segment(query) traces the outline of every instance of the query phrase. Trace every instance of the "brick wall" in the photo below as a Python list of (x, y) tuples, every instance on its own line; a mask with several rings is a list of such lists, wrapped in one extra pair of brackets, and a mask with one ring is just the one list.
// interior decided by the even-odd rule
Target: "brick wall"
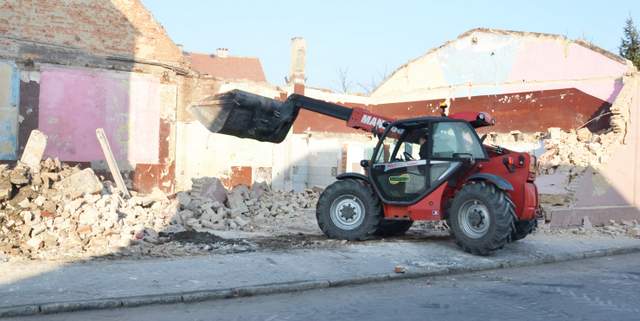
[[(0, 38), (2, 43), (8, 43), (14, 40), (45, 44), (70, 49), (78, 49), (94, 55), (135, 57), (139, 59), (154, 60), (166, 62), (182, 62), (182, 52), (172, 41), (161, 26), (138, 0), (2, 0), (0, 4)], [(13, 46), (15, 51), (20, 46)]]

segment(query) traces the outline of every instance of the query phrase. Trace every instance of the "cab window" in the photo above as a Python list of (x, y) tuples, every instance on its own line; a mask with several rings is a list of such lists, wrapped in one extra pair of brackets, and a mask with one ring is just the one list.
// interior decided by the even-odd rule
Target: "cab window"
[(476, 159), (481, 159), (485, 158), (485, 154), (482, 145), (471, 127), (467, 123), (461, 122), (439, 122), (434, 124), (433, 131), (432, 158), (455, 158), (455, 154), (471, 154)]

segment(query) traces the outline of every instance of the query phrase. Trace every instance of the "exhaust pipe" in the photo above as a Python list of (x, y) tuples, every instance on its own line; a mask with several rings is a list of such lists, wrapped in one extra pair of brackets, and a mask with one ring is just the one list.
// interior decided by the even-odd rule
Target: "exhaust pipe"
[(280, 143), (285, 139), (299, 111), (299, 107), (293, 102), (289, 100), (284, 102), (239, 90), (235, 90), (213, 96), (197, 104), (192, 105), (189, 109), (190, 113), (211, 132), (229, 135), (237, 137), (253, 139), (264, 142)]

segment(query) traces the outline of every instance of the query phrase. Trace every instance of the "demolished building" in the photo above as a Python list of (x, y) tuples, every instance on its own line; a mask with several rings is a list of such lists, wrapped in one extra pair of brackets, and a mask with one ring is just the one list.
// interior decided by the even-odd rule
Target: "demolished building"
[[(368, 96), (346, 95), (304, 86), (304, 82), (290, 83), (283, 97), (292, 92), (349, 106), (361, 107), (392, 118), (403, 118), (438, 114), (441, 101), (449, 102), (449, 112), (480, 110), (488, 111), (497, 118), (497, 125), (487, 131), (487, 142), (535, 154), (540, 160), (539, 187), (545, 201), (547, 218), (555, 225), (579, 225), (586, 215), (597, 225), (616, 220), (637, 218), (640, 192), (637, 188), (640, 177), (635, 168), (639, 167), (640, 156), (636, 148), (638, 97), (637, 71), (629, 61), (585, 41), (568, 39), (558, 35), (487, 29), (473, 29), (399, 68)], [(260, 151), (259, 169), (271, 169), (273, 182), (282, 188), (298, 190), (315, 185), (327, 185), (339, 173), (347, 171), (362, 171), (359, 161), (370, 157), (374, 143), (371, 139), (347, 127), (342, 121), (302, 110), (293, 126), (292, 133), (282, 145), (267, 147), (261, 143), (241, 143), (265, 147)], [(244, 163), (240, 154), (232, 160), (247, 173), (255, 172), (254, 159)], [(266, 96), (278, 97), (277, 92), (253, 91)], [(288, 165), (278, 171), (273, 168), (283, 163)], [(294, 55), (293, 66), (298, 58)]]
[[(279, 87), (267, 83), (258, 59), (235, 59), (225, 49), (212, 54), (183, 53), (139, 1), (110, 0), (25, 2), (9, 0), (0, 4), (0, 142), (0, 160), (11, 162), (20, 157), (30, 131), (37, 128), (50, 137), (45, 155), (100, 170), (107, 169), (94, 129), (104, 127), (120, 167), (129, 173), (135, 190), (147, 192), (157, 188), (169, 193), (192, 188), (192, 179), (207, 176), (221, 177), (227, 187), (259, 181), (270, 183), (275, 190), (297, 190), (328, 185), (340, 172), (361, 171), (359, 160), (370, 157), (374, 144), (372, 138), (348, 128), (338, 120), (302, 111), (285, 143), (275, 145), (210, 133), (188, 113), (189, 105), (212, 95), (236, 88), (283, 100), (293, 92), (350, 106), (360, 106), (387, 116), (401, 118), (438, 113), (440, 101), (450, 100), (450, 111), (484, 110), (493, 114), (499, 121), (489, 134), (489, 141), (530, 151), (545, 161), (544, 175), (540, 177), (541, 191), (563, 199), (548, 210), (560, 225), (577, 224), (588, 211), (596, 224), (606, 221), (614, 212), (617, 218), (636, 216), (640, 197), (640, 161), (637, 136), (638, 86), (637, 73), (628, 61), (588, 43), (555, 35), (484, 29), (471, 30), (400, 67), (368, 96), (340, 94), (305, 86), (305, 41), (299, 37), (292, 40), (292, 61), (286, 86)], [(582, 146), (580, 150), (566, 152), (566, 145)]]

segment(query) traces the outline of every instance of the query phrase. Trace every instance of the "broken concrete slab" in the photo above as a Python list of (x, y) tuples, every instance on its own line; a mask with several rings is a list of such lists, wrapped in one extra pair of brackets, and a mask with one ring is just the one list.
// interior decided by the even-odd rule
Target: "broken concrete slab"
[(249, 210), (244, 202), (246, 194), (248, 197), (248, 189), (245, 185), (243, 188), (241, 184), (235, 188), (227, 195), (227, 199), (229, 207), (231, 211), (231, 215), (234, 216), (248, 212)]
[(40, 171), (40, 165), (47, 143), (47, 136), (39, 130), (32, 130), (25, 146), (20, 162), (30, 168), (32, 172), (36, 173)]
[(4, 177), (0, 178), (0, 201), (8, 200), (12, 193), (13, 189), (13, 187), (11, 181), (9, 177)]
[(36, 250), (40, 248), (44, 245), (44, 240), (43, 242), (42, 238), (36, 236), (36, 237), (31, 238), (30, 240), (26, 242), (27, 245), (33, 249)]
[(227, 190), (219, 179), (214, 177), (203, 177), (192, 179), (192, 186), (191, 195), (202, 198), (211, 199), (223, 203), (227, 200)]
[(185, 207), (186, 207), (190, 204), (191, 200), (191, 195), (190, 197), (189, 193), (184, 192), (180, 192), (176, 194), (176, 197), (178, 201), (180, 206)]
[(114, 178), (118, 190), (122, 193), (124, 197), (128, 198), (131, 196), (127, 188), (112, 151), (104, 129), (98, 128), (96, 131), (96, 135), (105, 156), (106, 161), (113, 178)]
[(103, 185), (99, 179), (91, 168), (86, 168), (54, 184), (54, 187), (67, 197), (76, 198), (84, 194), (93, 194), (98, 193), (103, 190)]
[(588, 128), (584, 127), (579, 129), (578, 129), (576, 133), (577, 135), (577, 139), (582, 142), (587, 142), (591, 140), (592, 134), (590, 130)]
[(80, 225), (92, 225), (97, 224), (98, 219), (100, 214), (98, 210), (93, 206), (89, 206), (84, 209), (83, 213), (81, 213), (79, 217), (79, 221), (78, 221)]
[(268, 184), (265, 182), (257, 182), (252, 185), (250, 193), (250, 198), (253, 199), (260, 199), (260, 198), (264, 193), (270, 189)]
[(547, 129), (548, 138), (553, 140), (557, 139), (561, 139), (563, 136), (563, 132), (561, 128), (557, 127), (551, 127)]
[(584, 216), (582, 222), (582, 227), (585, 229), (589, 230), (593, 229), (593, 226), (588, 216)]
[(20, 165), (17, 165), (11, 172), (9, 177), (12, 184), (19, 186), (28, 184), (30, 181), (28, 170), (28, 168), (24, 166)]

